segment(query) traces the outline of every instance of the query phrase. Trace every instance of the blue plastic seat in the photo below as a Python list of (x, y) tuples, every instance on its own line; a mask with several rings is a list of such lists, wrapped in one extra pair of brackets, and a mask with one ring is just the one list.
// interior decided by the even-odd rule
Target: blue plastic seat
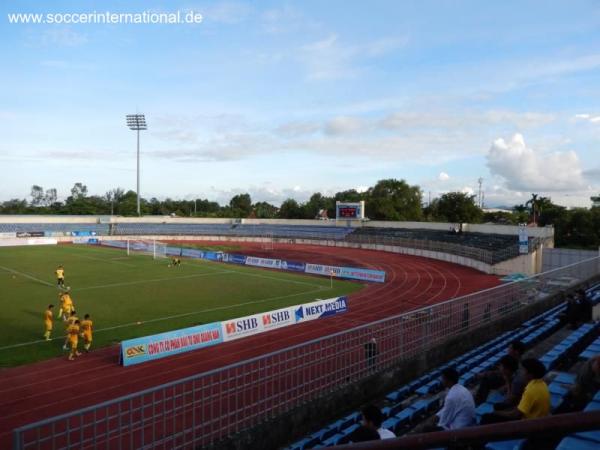
[(548, 387), (549, 393), (557, 395), (563, 397), (567, 394), (569, 390), (566, 388), (555, 382), (552, 382)]
[(590, 441), (586, 439), (582, 439), (575, 437), (570, 436), (563, 439), (556, 448), (556, 450), (598, 450), (598, 442)]
[(584, 411), (599, 411), (600, 409), (600, 401), (593, 401), (589, 403), (588, 404), (584, 409)]
[(524, 439), (519, 439), (517, 440), (513, 440), (493, 442), (486, 444), (485, 449), (488, 450), (516, 450), (520, 449), (522, 445), (525, 441)]
[(576, 379), (576, 375), (574, 374), (567, 373), (563, 372), (559, 372), (553, 381), (558, 383), (572, 385), (574, 384)]
[(339, 441), (345, 437), (343, 434), (339, 433), (335, 434), (328, 438), (323, 440), (322, 444), (326, 447), (337, 445)]
[(584, 439), (595, 442), (599, 444), (598, 446), (600, 447), (600, 430), (592, 430), (594, 431), (583, 432), (577, 433), (573, 436), (582, 439)]

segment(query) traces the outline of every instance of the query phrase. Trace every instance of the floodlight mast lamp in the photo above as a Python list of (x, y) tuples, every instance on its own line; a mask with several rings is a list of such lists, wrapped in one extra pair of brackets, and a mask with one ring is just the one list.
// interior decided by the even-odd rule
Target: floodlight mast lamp
[(140, 199), (140, 136), (140, 131), (147, 130), (146, 120), (144, 114), (134, 114), (126, 116), (127, 125), (129, 129), (133, 130), (137, 132), (137, 212), (138, 216), (141, 216)]

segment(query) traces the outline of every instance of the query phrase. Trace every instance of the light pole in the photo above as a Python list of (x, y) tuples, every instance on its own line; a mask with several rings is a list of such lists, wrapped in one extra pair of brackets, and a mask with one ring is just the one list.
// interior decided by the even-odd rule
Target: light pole
[(138, 216), (141, 216), (140, 201), (140, 147), (139, 143), (140, 133), (141, 130), (147, 130), (147, 127), (144, 114), (139, 114), (126, 115), (127, 125), (131, 130), (137, 131), (137, 212)]

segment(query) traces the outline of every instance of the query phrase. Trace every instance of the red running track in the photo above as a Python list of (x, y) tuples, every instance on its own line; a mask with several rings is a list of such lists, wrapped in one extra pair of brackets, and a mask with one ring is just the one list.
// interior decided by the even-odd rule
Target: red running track
[[(370, 284), (357, 293), (349, 296), (349, 313), (315, 322), (294, 325), (292, 334), (289, 329), (282, 329), (136, 366), (125, 368), (118, 365), (118, 346), (100, 349), (69, 363), (63, 357), (6, 370), (0, 373), (0, 448), (10, 448), (11, 432), (16, 427), (185, 377), (197, 374), (302, 342), (406, 311), (498, 285), (499, 279), (459, 265), (418, 257), (358, 249), (277, 244), (275, 251), (263, 251), (259, 244), (235, 243), (243, 248), (237, 253), (325, 264), (373, 268), (386, 271), (386, 282), (382, 284)], [(202, 240), (202, 245), (211, 245)]]

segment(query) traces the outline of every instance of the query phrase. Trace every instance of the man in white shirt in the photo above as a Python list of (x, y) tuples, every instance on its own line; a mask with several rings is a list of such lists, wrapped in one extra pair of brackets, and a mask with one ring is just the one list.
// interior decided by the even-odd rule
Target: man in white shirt
[(383, 415), (378, 407), (371, 405), (367, 405), (361, 410), (363, 418), (362, 423), (364, 427), (377, 431), (381, 440), (385, 439), (396, 438), (395, 434), (391, 431), (387, 429), (381, 427), (383, 420)]
[(458, 383), (459, 376), (457, 371), (452, 368), (447, 368), (442, 371), (442, 383), (448, 391), (442, 408), (437, 414), (435, 418), (437, 422), (437, 426), (429, 426), (423, 431), (431, 431), (454, 430), (470, 426), (475, 424), (475, 406), (473, 397), (469, 390)]

